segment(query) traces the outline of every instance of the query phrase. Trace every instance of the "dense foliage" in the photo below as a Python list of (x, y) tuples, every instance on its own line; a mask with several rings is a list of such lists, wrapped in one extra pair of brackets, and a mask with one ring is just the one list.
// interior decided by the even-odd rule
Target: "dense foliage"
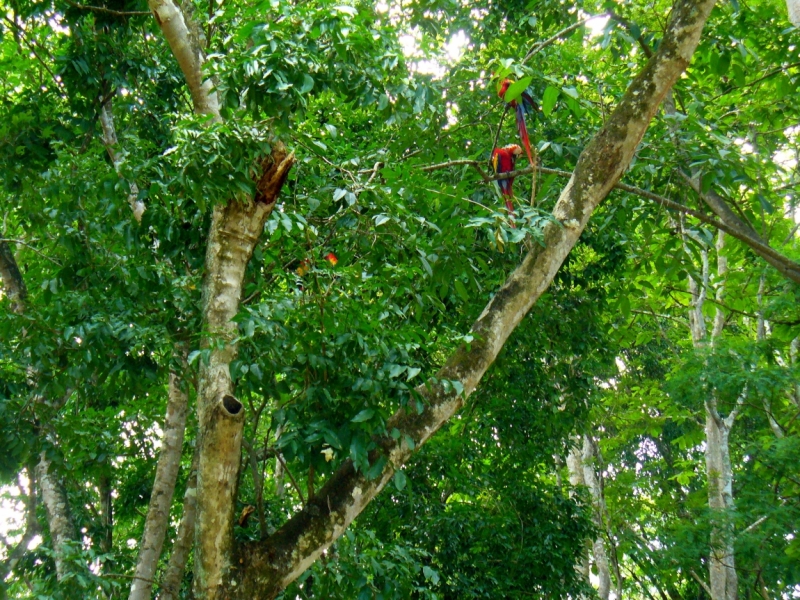
[[(205, 250), (213, 205), (252, 194), (265, 157), (279, 137), (298, 158), (247, 269), (238, 326), (238, 354), (230, 373), (247, 413), (236, 513), (257, 509), (234, 530), (238, 539), (261, 539), (283, 524), (347, 457), (368, 476), (384, 466), (368, 459), (396, 409), (422, 410), (414, 387), (436, 372), (454, 347), (473, 342), (468, 329), (529, 245), (542, 243), (541, 229), (566, 180), (552, 172), (517, 177), (517, 217), (513, 228), (495, 186), (468, 164), (423, 168), (466, 158), (487, 164), (493, 145), (517, 141), (515, 121), (496, 95), (496, 73), (528, 79), (540, 109), (528, 123), (542, 166), (567, 172), (661, 39), (670, 4), (547, 0), (464, 3), (424, 0), (396, 4), (343, 1), (189, 2), (223, 106), (223, 124), (194, 115), (181, 73), (143, 0), (104, 0), (93, 7), (69, 0), (4, 2), (0, 26), (0, 174), (1, 237), (13, 251), (27, 289), (24, 311), (13, 311), (7, 293), (0, 295), (0, 473), (5, 521), (0, 556), (7, 560), (27, 529), (33, 534), (28, 552), (1, 573), (0, 598), (126, 597), (154, 476), (170, 371), (182, 372), (194, 401), (197, 369), (210, 356), (201, 313)], [(284, 598), (559, 598), (593, 593), (578, 569), (590, 539), (603, 538), (612, 560), (615, 589), (626, 597), (703, 597), (714, 520), (733, 520), (740, 597), (788, 597), (800, 588), (799, 362), (800, 289), (732, 237), (718, 251), (713, 227), (631, 192), (613, 190), (548, 290), (521, 324), (463, 411), (426, 445), (348, 531), (285, 593)], [(714, 10), (692, 64), (655, 118), (624, 181), (707, 213), (681, 171), (724, 198), (781, 254), (800, 260), (797, 229), (800, 139), (800, 35), (777, 0), (723, 3)], [(724, 415), (743, 405), (730, 435), (736, 509), (721, 515), (708, 508), (703, 405), (712, 394)], [(37, 498), (36, 464), (44, 454), (63, 483), (76, 531), (67, 578), (57, 581), (45, 508)], [(601, 513), (588, 490), (570, 485), (566, 458), (582, 434), (593, 438), (604, 498)], [(714, 345), (693, 345), (688, 314), (693, 302), (688, 281), (705, 279), (708, 328), (719, 310), (726, 327)], [(198, 425), (190, 415), (162, 569), (176, 533)], [(99, 123), (102, 106), (111, 101), (123, 161), (113, 165)], [(573, 28), (523, 60), (531, 48), (587, 17), (607, 16)], [(140, 224), (129, 209), (131, 192), (147, 206)], [(721, 257), (727, 258), (727, 273), (714, 276)], [(190, 562), (182, 591), (189, 597)]]

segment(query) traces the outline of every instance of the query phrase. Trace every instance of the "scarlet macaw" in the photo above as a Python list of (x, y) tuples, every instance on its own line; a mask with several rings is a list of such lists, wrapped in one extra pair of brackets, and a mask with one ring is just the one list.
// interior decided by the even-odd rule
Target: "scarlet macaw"
[[(529, 137), (527, 130), (525, 116), (526, 114), (530, 114), (539, 109), (528, 90), (524, 90), (519, 99), (511, 100), (509, 104), (515, 111), (518, 131), (531, 165), (534, 166)], [(508, 89), (513, 82), (508, 79), (504, 79), (500, 87), (498, 94), (501, 99), (505, 101), (505, 96)]]
[[(494, 149), (492, 157), (492, 164), (494, 171), (498, 174), (512, 172), (515, 168), (517, 157), (522, 154), (522, 150), (519, 145), (512, 144), (501, 148)], [(511, 226), (515, 227), (513, 222), (514, 212), (512, 201), (513, 195), (512, 188), (513, 178), (499, 179), (498, 182), (505, 200), (506, 206), (512, 219)]]

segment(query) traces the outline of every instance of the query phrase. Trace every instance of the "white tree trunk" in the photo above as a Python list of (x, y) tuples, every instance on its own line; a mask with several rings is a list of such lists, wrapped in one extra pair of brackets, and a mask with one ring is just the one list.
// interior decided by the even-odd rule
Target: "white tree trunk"
[[(114, 123), (111, 100), (101, 106), (99, 119), (101, 124), (103, 134), (102, 137), (103, 143), (115, 169), (119, 174), (123, 160), (123, 156), (118, 147), (118, 140)], [(142, 216), (145, 211), (145, 204), (138, 198), (139, 190), (136, 182), (130, 182), (130, 192), (128, 196), (128, 201), (136, 221), (141, 222)]]
[[(593, 519), (595, 527), (601, 532), (605, 531), (604, 516), (605, 512), (605, 502), (600, 482), (595, 471), (596, 455), (593, 440), (587, 435), (583, 435), (583, 461), (584, 481), (591, 494), (593, 507)], [(611, 578), (608, 559), (602, 534), (593, 541), (592, 550), (598, 577), (598, 596), (603, 600), (608, 600), (611, 587)]]
[(800, 27), (800, 0), (787, 0), (787, 8), (789, 21), (796, 27)]
[(729, 448), (729, 437), (730, 429), (725, 421), (720, 419), (713, 402), (708, 402), (706, 414), (706, 467), (708, 482), (709, 507), (712, 511), (713, 517), (709, 571), (712, 600), (735, 600), (738, 596), (738, 580), (735, 568), (735, 559), (733, 546), (735, 533), (730, 513), (734, 507), (732, 487), (733, 480)]
[[(569, 482), (572, 487), (586, 486), (584, 475), (583, 456), (581, 436), (571, 435), (572, 446), (566, 460), (569, 476)], [(585, 544), (584, 549), (576, 566), (576, 569), (588, 586), (591, 585), (590, 578), (589, 544)]]

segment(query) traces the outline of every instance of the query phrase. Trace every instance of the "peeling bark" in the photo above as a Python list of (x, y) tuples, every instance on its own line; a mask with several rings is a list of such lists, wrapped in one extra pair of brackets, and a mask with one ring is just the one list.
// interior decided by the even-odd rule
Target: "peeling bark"
[[(382, 455), (388, 459), (383, 471), (370, 481), (347, 459), (305, 507), (266, 541), (243, 544), (237, 551), (235, 566), (227, 583), (226, 595), (232, 598), (271, 598), (308, 568), (382, 489), (413, 452), (404, 441), (408, 435), (418, 448), (461, 407), (465, 398), (472, 393), (514, 329), (549, 285), (586, 225), (592, 213), (628, 167), (638, 144), (664, 96), (686, 67), (698, 43), (703, 26), (714, 4), (713, 0), (700, 1), (678, 0), (673, 8), (671, 20), (658, 51), (632, 83), (607, 123), (583, 151), (571, 178), (554, 208), (553, 215), (559, 224), (549, 224), (544, 233), (545, 245), (534, 247), (485, 308), (471, 330), (475, 341), (456, 350), (433, 380), (416, 390), (426, 401), (426, 408), (419, 414), (398, 411), (387, 423), (387, 430), (398, 429), (402, 434), (397, 441), (390, 436), (379, 439), (380, 449), (373, 452), (370, 459), (373, 463)], [(459, 381), (464, 389), (463, 395), (442, 384), (442, 380)]]
[(183, 500), (183, 514), (180, 522), (176, 539), (173, 545), (168, 565), (161, 583), (161, 591), (159, 595), (159, 600), (177, 600), (180, 596), (180, 588), (188, 558), (193, 546), (196, 518), (197, 478), (197, 452), (195, 452)]
[(180, 464), (188, 406), (188, 393), (182, 388), (185, 384), (177, 374), (169, 373), (169, 395), (161, 448), (137, 562), (128, 600), (146, 600), (150, 598), (156, 569), (169, 522), (169, 514)]
[(264, 164), (264, 174), (257, 183), (256, 199), (243, 202), (232, 200), (226, 205), (217, 205), (214, 209), (206, 257), (206, 276), (203, 289), (203, 309), (205, 328), (209, 335), (204, 343), (210, 350), (208, 362), (201, 365), (198, 388), (199, 450), (197, 516), (195, 546), (194, 592), (200, 598), (218, 598), (230, 566), (236, 490), (240, 464), (244, 413), (242, 404), (235, 397), (229, 367), (236, 354), (237, 325), (232, 321), (239, 309), (245, 270), (294, 159), (278, 141)]
[(76, 539), (75, 530), (69, 514), (68, 503), (66, 493), (55, 475), (50, 472), (51, 463), (43, 451), (36, 468), (37, 477), (42, 495), (42, 500), (46, 510), (48, 524), (53, 547), (53, 552), (57, 575), (57, 579), (61, 581), (69, 570), (65, 559), (68, 553), (69, 542)]

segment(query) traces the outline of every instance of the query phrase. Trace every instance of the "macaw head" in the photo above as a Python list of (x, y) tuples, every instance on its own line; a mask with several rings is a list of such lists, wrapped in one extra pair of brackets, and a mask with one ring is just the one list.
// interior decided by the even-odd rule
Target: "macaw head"
[(506, 150), (513, 154), (515, 158), (521, 155), (523, 152), (522, 148), (518, 145), (516, 144), (512, 144), (505, 147)]

